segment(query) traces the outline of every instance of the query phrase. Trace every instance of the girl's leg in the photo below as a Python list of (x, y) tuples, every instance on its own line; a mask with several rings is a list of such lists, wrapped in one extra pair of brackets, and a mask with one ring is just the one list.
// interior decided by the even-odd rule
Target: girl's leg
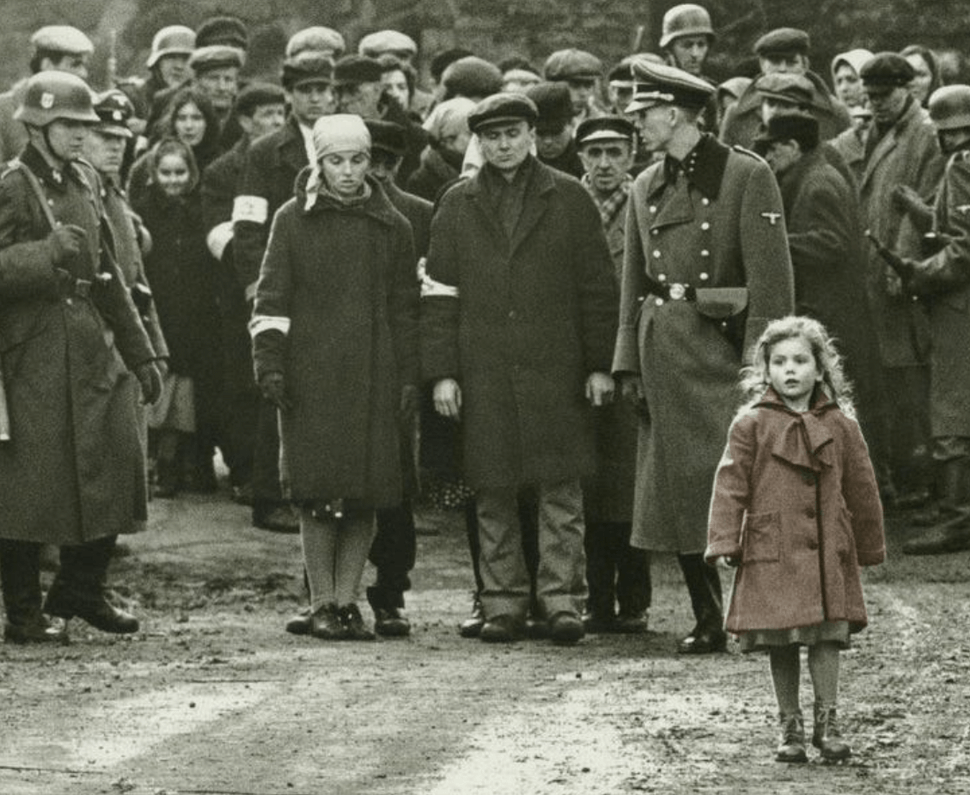
[(335, 520), (316, 518), (311, 508), (302, 508), (300, 512), (300, 528), (306, 579), (309, 586), (312, 614), (324, 607), (336, 603), (335, 565), (337, 552), (338, 528)]
[(340, 522), (337, 541), (335, 567), (335, 593), (341, 621), (349, 639), (356, 640), (371, 640), (375, 635), (365, 627), (357, 603), (362, 576), (372, 542), (376, 532), (375, 514), (373, 510), (348, 510)]
[(824, 759), (839, 760), (848, 758), (851, 753), (850, 747), (842, 740), (836, 717), (836, 709), (840, 660), (840, 648), (837, 643), (823, 642), (810, 647), (808, 656), (809, 668), (815, 694), (813, 737), (812, 742), (815, 747), (819, 748)]
[(808, 761), (805, 749), (804, 724), (799, 702), (800, 662), (800, 647), (793, 644), (787, 646), (772, 648), (769, 653), (771, 674), (778, 706), (781, 726), (781, 739), (776, 751), (776, 761), (798, 763)]

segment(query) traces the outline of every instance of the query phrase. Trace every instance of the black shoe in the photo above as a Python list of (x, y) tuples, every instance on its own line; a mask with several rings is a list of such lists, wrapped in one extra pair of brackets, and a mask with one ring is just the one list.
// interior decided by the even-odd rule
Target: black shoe
[(647, 632), (648, 628), (648, 619), (646, 611), (636, 612), (626, 612), (621, 610), (614, 623), (615, 632), (623, 634), (641, 634)]
[(727, 645), (727, 636), (725, 630), (706, 628), (696, 628), (678, 643), (677, 652), (683, 654), (706, 654), (726, 651)]
[(253, 489), (251, 483), (248, 482), (240, 485), (235, 485), (231, 487), (231, 500), (238, 505), (253, 506)]
[(309, 607), (305, 607), (295, 615), (288, 619), (285, 625), (285, 631), (295, 635), (305, 635), (310, 634), (312, 626), (312, 615)]
[(296, 534), (300, 532), (299, 519), (292, 507), (288, 505), (280, 505), (267, 510), (253, 511), (252, 525), (259, 529), (286, 534)]
[(582, 620), (574, 613), (564, 611), (555, 614), (549, 622), (549, 634), (554, 644), (559, 645), (573, 645), (582, 639), (586, 635)]
[(586, 613), (583, 617), (583, 622), (586, 632), (592, 634), (608, 634), (616, 631), (616, 617), (612, 614), (593, 611)]
[(473, 601), (471, 615), (459, 625), (459, 632), (461, 637), (466, 638), (475, 638), (479, 637), (485, 621), (485, 617), (482, 605), (478, 596), (476, 595)]
[(48, 594), (44, 610), (50, 615), (69, 620), (74, 617), (80, 618), (92, 626), (102, 631), (115, 634), (129, 634), (137, 632), (140, 626), (138, 619), (129, 613), (110, 604), (102, 592), (95, 595), (72, 593), (58, 587), (56, 581)]
[(341, 625), (343, 626), (345, 633), (344, 637), (349, 640), (366, 641), (375, 640), (375, 634), (365, 626), (362, 616), (359, 609), (356, 604), (349, 604), (338, 608), (338, 613)]
[(326, 604), (310, 615), (309, 620), (309, 634), (317, 638), (327, 640), (341, 640), (350, 638), (347, 626), (342, 619), (340, 612), (335, 604)]
[(525, 636), (530, 639), (539, 640), (548, 638), (550, 635), (550, 627), (549, 623), (541, 614), (534, 610), (530, 610), (526, 615), (524, 627)]
[(36, 643), (67, 643), (69, 640), (66, 629), (66, 624), (62, 619), (48, 620), (46, 616), (40, 615), (34, 619), (23, 623), (12, 623), (8, 622), (4, 624), (4, 641), (21, 644)]
[(479, 636), (482, 641), (490, 643), (509, 643), (521, 639), (524, 630), (523, 621), (510, 615), (499, 615), (485, 621), (480, 630)]
[(399, 608), (374, 608), (375, 621), (374, 628), (377, 635), (384, 637), (405, 637), (410, 634), (411, 626), (408, 619)]

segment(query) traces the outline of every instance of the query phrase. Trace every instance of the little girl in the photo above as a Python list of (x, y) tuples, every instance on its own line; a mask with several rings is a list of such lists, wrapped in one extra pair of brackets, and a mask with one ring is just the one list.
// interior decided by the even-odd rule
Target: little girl
[(742, 652), (767, 650), (783, 733), (775, 758), (783, 762), (806, 762), (804, 727), (799, 698), (800, 646), (806, 646), (815, 699), (812, 743), (826, 760), (845, 760), (851, 753), (835, 722), (840, 650), (849, 648), (849, 636), (868, 624), (858, 567), (879, 564), (886, 558), (882, 511), (868, 450), (854, 416), (850, 389), (843, 376), (841, 360), (822, 324), (805, 317), (789, 317), (770, 323), (758, 341), (752, 365), (744, 370), (742, 384), (748, 403), (736, 414), (716, 476), (710, 516), (707, 562), (737, 568), (725, 628), (739, 636)]

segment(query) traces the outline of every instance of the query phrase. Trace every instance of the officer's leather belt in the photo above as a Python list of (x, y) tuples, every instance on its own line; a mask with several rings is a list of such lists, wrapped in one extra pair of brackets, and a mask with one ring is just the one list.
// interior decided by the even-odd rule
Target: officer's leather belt
[(659, 297), (660, 301), (680, 301), (695, 302), (697, 297), (695, 288), (689, 285), (678, 283), (668, 283), (659, 283), (650, 291)]

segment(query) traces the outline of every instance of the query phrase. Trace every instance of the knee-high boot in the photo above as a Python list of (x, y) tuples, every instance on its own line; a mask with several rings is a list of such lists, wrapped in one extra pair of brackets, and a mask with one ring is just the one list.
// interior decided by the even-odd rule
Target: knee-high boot
[(9, 641), (19, 643), (53, 641), (63, 637), (62, 633), (53, 630), (42, 612), (42, 594), (40, 580), (40, 544), (31, 542), (11, 540), (0, 540), (0, 579), (6, 615), (4, 638)]
[(958, 457), (945, 462), (941, 475), (941, 484), (943, 493), (941, 504), (946, 506), (941, 512), (941, 521), (925, 531), (918, 537), (907, 541), (903, 547), (903, 553), (915, 555), (950, 553), (970, 549), (970, 457)]
[(723, 651), (726, 647), (726, 634), (722, 627), (722, 592), (719, 575), (715, 568), (706, 564), (701, 554), (681, 555), (677, 556), (688, 590), (696, 622), (695, 629), (678, 643), (678, 651), (682, 653), (697, 654)]

